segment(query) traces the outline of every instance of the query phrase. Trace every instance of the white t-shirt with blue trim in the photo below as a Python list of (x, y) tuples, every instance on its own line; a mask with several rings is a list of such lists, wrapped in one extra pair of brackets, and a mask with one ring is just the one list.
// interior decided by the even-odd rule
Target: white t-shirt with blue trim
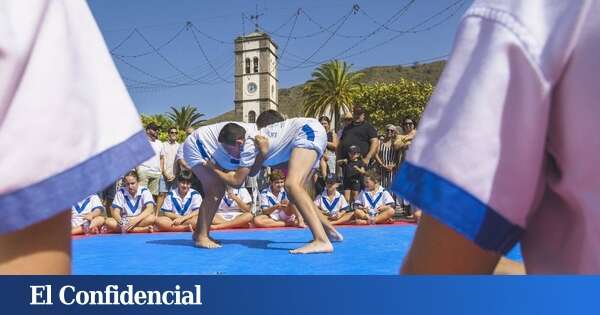
[(289, 201), (288, 196), (286, 191), (282, 188), (282, 189), (277, 196), (272, 192), (271, 187), (270, 187), (263, 189), (260, 194), (260, 205), (261, 209), (268, 208), (273, 206), (277, 204), (281, 204), (282, 201)]
[(103, 210), (104, 208), (100, 199), (96, 194), (94, 194), (89, 196), (83, 200), (73, 205), (71, 208), (72, 213), (71, 217), (72, 223), (76, 223), (73, 225), (78, 225), (83, 224), (84, 216), (92, 212), (97, 209)]
[(171, 212), (179, 216), (185, 216), (199, 209), (203, 200), (199, 192), (195, 190), (190, 188), (184, 198), (181, 198), (177, 188), (172, 190), (168, 193), (162, 206), (160, 210), (167, 212)]
[[(219, 212), (233, 212), (231, 211), (237, 212), (241, 211), (241, 209), (235, 200), (227, 198), (227, 192), (223, 197), (219, 206)], [(236, 189), (233, 189), (233, 193), (241, 199), (241, 201), (247, 204), (252, 202), (252, 197), (248, 191), (245, 187), (241, 187)]]
[(152, 195), (146, 187), (139, 186), (135, 196), (131, 196), (128, 190), (124, 188), (118, 190), (112, 205), (113, 208), (122, 209), (126, 209), (128, 217), (140, 215), (147, 204), (151, 204), (156, 205)]
[(340, 193), (337, 190), (332, 198), (330, 198), (327, 193), (327, 191), (323, 191), (320, 195), (318, 195), (314, 201), (315, 205), (322, 210), (327, 211), (330, 215), (333, 211), (339, 213), (340, 211), (349, 210), (349, 205), (344, 196)]
[(389, 192), (380, 185), (379, 185), (378, 189), (373, 192), (365, 190), (362, 190), (357, 197), (354, 203), (368, 210), (375, 210), (380, 207), (386, 205), (393, 206), (395, 202), (393, 198)]
[[(222, 199), (217, 212), (226, 220), (230, 221), (239, 215), (243, 213), (240, 207), (236, 201), (227, 197), (227, 193), (225, 193)], [(233, 189), (233, 193), (238, 196), (243, 203), (247, 204), (252, 203), (252, 198), (248, 190), (244, 187), (239, 187), (241, 188)]]

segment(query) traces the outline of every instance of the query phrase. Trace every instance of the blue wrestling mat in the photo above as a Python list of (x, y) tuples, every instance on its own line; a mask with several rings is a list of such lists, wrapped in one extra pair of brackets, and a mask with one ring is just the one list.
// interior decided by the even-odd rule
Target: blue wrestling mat
[[(334, 243), (335, 251), (331, 254), (301, 255), (291, 255), (287, 251), (301, 246), (312, 238), (309, 229), (255, 230), (237, 230), (212, 232), (212, 236), (223, 244), (222, 248), (214, 250), (199, 249), (193, 246), (190, 233), (167, 233), (89, 236), (73, 240), (73, 274), (101, 275), (105, 274), (184, 275), (188, 274), (201, 275), (393, 275), (398, 274), (399, 265), (406, 254), (416, 228), (411, 225), (391, 225), (374, 227), (340, 227), (339, 231), (344, 235), (345, 239), (342, 243)], [(520, 251), (517, 247), (507, 257), (522, 262)]]

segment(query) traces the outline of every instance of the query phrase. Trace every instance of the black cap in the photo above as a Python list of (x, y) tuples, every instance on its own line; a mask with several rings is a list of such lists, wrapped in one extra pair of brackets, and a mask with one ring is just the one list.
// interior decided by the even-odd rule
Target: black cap
[(159, 128), (155, 123), (151, 123), (147, 125), (146, 128), (146, 129), (150, 129), (156, 131), (160, 130), (159, 129)]
[(355, 145), (351, 145), (348, 150), (349, 153), (361, 153), (361, 151), (359, 147)]
[(332, 174), (328, 174), (328, 175), (325, 180), (327, 184), (338, 183), (340, 182), (339, 178), (336, 175)]
[(180, 181), (192, 181), (192, 179), (193, 175), (191, 171), (187, 170), (181, 170), (180, 174), (177, 176), (177, 180)]

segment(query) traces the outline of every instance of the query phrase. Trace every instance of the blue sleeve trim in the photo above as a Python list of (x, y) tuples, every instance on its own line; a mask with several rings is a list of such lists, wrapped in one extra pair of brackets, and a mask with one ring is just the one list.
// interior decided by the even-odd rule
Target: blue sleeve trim
[(145, 202), (144, 205), (145, 206), (149, 204), (152, 204), (156, 206), (156, 202), (152, 201), (147, 201), (149, 202)]
[(482, 248), (505, 254), (513, 248), (520, 238), (523, 232), (522, 228), (512, 223), (502, 216), (498, 212), (482, 202), (474, 196), (460, 187), (440, 176), (421, 167), (416, 166), (408, 162), (404, 162), (391, 187), (394, 192), (406, 199), (412, 204), (459, 232)]
[(111, 207), (114, 208), (119, 209), (123, 209), (123, 208), (115, 204), (112, 204)]
[(129, 170), (152, 156), (154, 153), (143, 130), (133, 135), (126, 140), (92, 157), (81, 163), (39, 182), (6, 194), (0, 195), (0, 209), (3, 209), (0, 225), (0, 234), (7, 233), (18, 230), (47, 219), (70, 208), (72, 204), (94, 193), (103, 189)]
[(161, 211), (168, 212), (173, 212), (172, 208), (171, 210), (162, 208)]
[(91, 212), (92, 212), (96, 210), (97, 209), (103, 210), (106, 208), (103, 206), (98, 206), (93, 208), (92, 207)]

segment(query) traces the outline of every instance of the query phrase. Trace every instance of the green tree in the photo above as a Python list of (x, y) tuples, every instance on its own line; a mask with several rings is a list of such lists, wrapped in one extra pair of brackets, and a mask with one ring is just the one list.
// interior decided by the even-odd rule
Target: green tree
[(359, 81), (363, 74), (350, 72), (351, 65), (339, 60), (334, 60), (318, 67), (312, 74), (312, 79), (307, 82), (303, 90), (303, 94), (305, 98), (303, 106), (305, 115), (316, 117), (323, 115), (327, 115), (334, 118), (337, 130), (340, 120), (340, 115), (342, 112), (351, 111), (354, 97), (360, 91), (361, 85)]
[(399, 125), (406, 118), (412, 118), (415, 122), (419, 120), (425, 107), (431, 96), (434, 87), (429, 83), (410, 80), (403, 78), (393, 83), (377, 83), (373, 85), (364, 86), (354, 100), (354, 104), (361, 104), (369, 115), (369, 121), (378, 129), (382, 128), (387, 124)]
[(171, 112), (166, 113), (167, 117), (171, 120), (175, 127), (179, 129), (184, 131), (188, 128), (191, 127), (195, 129), (202, 125), (206, 120), (201, 119), (205, 114), (198, 112), (197, 108), (193, 106), (189, 105), (187, 106), (183, 106), (179, 109), (171, 106)]

